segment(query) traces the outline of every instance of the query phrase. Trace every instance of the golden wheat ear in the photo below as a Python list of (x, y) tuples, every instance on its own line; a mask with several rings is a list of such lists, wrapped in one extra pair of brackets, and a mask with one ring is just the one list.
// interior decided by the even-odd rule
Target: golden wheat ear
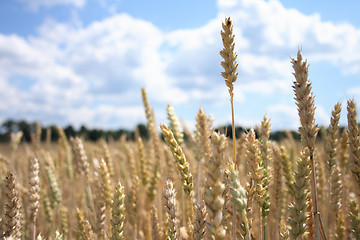
[(3, 232), (1, 237), (16, 237), (18, 230), (19, 224), (19, 216), (18, 195), (15, 188), (15, 178), (14, 174), (9, 171), (8, 171), (6, 175), (6, 177), (4, 181), (5, 203), (5, 213), (4, 217), (2, 221), (2, 228)]
[(348, 100), (347, 104), (348, 116), (347, 114), (348, 122), (348, 135), (349, 139), (350, 157), (350, 162), (349, 166), (354, 178), (358, 185), (359, 188), (360, 186), (360, 150), (359, 152), (360, 147), (360, 143), (359, 128), (357, 118), (357, 112), (355, 100), (351, 99), (352, 100)]
[(309, 181), (310, 170), (309, 165), (309, 153), (306, 148), (301, 154), (297, 164), (297, 170), (294, 176), (295, 180), (293, 184), (293, 189), (292, 187), (294, 193), (292, 202), (290, 208), (290, 216), (288, 222), (291, 227), (290, 234), (293, 239), (302, 239), (307, 236), (306, 222), (309, 216), (307, 215), (306, 210), (309, 204), (307, 200), (309, 193), (307, 185), (308, 185)]
[(190, 173), (189, 163), (188, 163), (181, 147), (177, 142), (172, 132), (167, 126), (166, 124), (161, 124), (160, 126), (162, 133), (164, 136), (166, 142), (170, 149), (173, 154), (175, 161), (176, 161), (183, 185), (184, 192), (188, 195), (191, 200), (194, 195), (193, 188), (194, 187), (193, 182), (193, 178), (191, 172)]
[(164, 190), (165, 208), (166, 208), (168, 228), (167, 233), (167, 239), (170, 240), (177, 240), (178, 238), (178, 230), (177, 207), (176, 192), (173, 185), (172, 180), (168, 179)]
[(40, 187), (39, 182), (40, 184), (39, 171), (39, 163), (37, 159), (36, 158), (32, 158), (29, 167), (29, 201), (30, 207), (29, 205), (30, 213), (30, 220), (32, 225), (32, 239), (36, 239), (36, 220), (40, 203)]
[(349, 214), (348, 212), (349, 222), (351, 227), (350, 232), (350, 236), (354, 238), (351, 239), (360, 239), (360, 213), (359, 206), (354, 196), (353, 195), (355, 194), (352, 194), (351, 199), (349, 202)]
[(251, 239), (251, 235), (249, 227), (249, 222), (247, 216), (246, 210), (247, 206), (247, 194), (245, 188), (241, 185), (239, 180), (238, 171), (236, 170), (233, 162), (232, 162), (230, 163), (229, 163), (227, 168), (225, 171), (225, 175), (226, 173), (230, 186), (231, 200), (234, 204), (236, 210), (240, 215), (240, 232), (243, 239), (247, 239), (249, 240)]
[(125, 198), (124, 189), (121, 184), (120, 182), (119, 182), (116, 187), (114, 196), (113, 200), (112, 209), (111, 226), (112, 226), (111, 232), (112, 232), (111, 240), (123, 240), (124, 238), (125, 218)]
[(237, 55), (234, 50), (235, 47), (233, 31), (233, 26), (232, 21), (230, 17), (225, 19), (225, 21), (222, 25), (223, 30), (221, 31), (221, 35), (224, 48), (220, 52), (221, 57), (225, 60), (220, 63), (225, 70), (220, 74), (224, 77), (226, 86), (227, 86), (230, 95), (230, 99), (232, 115), (232, 126), (233, 148), (233, 162), (236, 163), (236, 144), (234, 111), (233, 96), (234, 96), (233, 89), (234, 88), (233, 83), (237, 80), (238, 74), (237, 72), (238, 64), (236, 61)]
[(322, 227), (320, 214), (318, 208), (318, 201), (316, 185), (316, 174), (314, 158), (315, 142), (319, 129), (315, 122), (314, 116), (315, 112), (314, 96), (312, 92), (312, 88), (311, 83), (308, 79), (308, 65), (306, 60), (304, 60), (300, 50), (299, 50), (297, 54), (297, 59), (292, 59), (292, 63), (294, 71), (293, 76), (294, 74), (295, 79), (293, 89), (294, 87), (295, 98), (296, 104), (298, 108), (298, 114), (300, 119), (301, 125), (298, 130), (301, 135), (301, 140), (304, 147), (308, 148), (309, 152), (311, 172), (311, 192), (313, 208), (313, 212), (315, 229), (315, 236), (316, 240), (320, 240), (321, 234), (326, 237), (325, 234), (324, 228)]
[(211, 140), (214, 148), (213, 152), (213, 156), (210, 160), (209, 165), (207, 171), (207, 176), (205, 184), (204, 196), (203, 197), (205, 202), (208, 215), (207, 233), (210, 239), (225, 239), (226, 235), (226, 230), (223, 224), (223, 209), (225, 201), (223, 195), (225, 189), (225, 185), (223, 182), (223, 177), (224, 173), (223, 171), (224, 155), (227, 145), (227, 143), (225, 135), (214, 132), (212, 133)]
[(195, 216), (193, 226), (194, 226), (193, 235), (193, 240), (200, 240), (204, 238), (206, 230), (206, 220), (207, 214), (204, 202), (202, 201), (200, 202), (195, 204), (194, 206), (195, 212)]

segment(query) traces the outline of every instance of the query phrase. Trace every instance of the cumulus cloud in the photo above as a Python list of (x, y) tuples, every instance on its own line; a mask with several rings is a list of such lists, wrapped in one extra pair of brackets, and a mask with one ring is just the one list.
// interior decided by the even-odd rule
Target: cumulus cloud
[[(140, 87), (146, 87), (151, 102), (161, 120), (167, 117), (164, 112), (167, 103), (171, 103), (176, 108), (210, 106), (207, 112), (212, 112), (217, 120), (226, 121), (228, 113), (218, 109), (229, 109), (228, 93), (222, 77), (219, 51), (222, 47), (220, 34), (221, 24), (225, 15), (233, 18), (236, 47), (238, 53), (239, 75), (238, 80), (235, 84), (235, 102), (240, 110), (252, 107), (238, 123), (252, 125), (266, 113), (270, 115), (274, 128), (296, 128), (298, 122), (295, 104), (288, 104), (292, 94), (291, 84), (293, 79), (289, 55), (295, 55), (299, 46), (304, 49), (304, 55), (312, 61), (328, 61), (345, 73), (350, 74), (360, 74), (360, 30), (349, 24), (334, 24), (330, 22), (322, 22), (320, 14), (305, 15), (294, 9), (285, 9), (278, 0), (234, 0), (230, 1), (218, 0), (219, 15), (200, 28), (178, 30), (165, 33), (152, 23), (124, 14), (118, 14), (90, 24), (86, 26), (57, 22), (50, 19), (45, 20), (34, 35), (26, 37), (0, 34), (0, 100), (10, 99), (9, 104), (0, 106), (0, 115), (14, 118), (25, 117), (32, 119), (40, 118), (45, 122), (81, 124), (103, 127), (133, 127), (137, 123), (145, 120), (142, 110)], [(44, 6), (52, 6), (60, 3), (56, 1), (38, 1), (32, 1), (34, 9)], [(86, 0), (60, 1), (78, 7), (84, 6)], [(319, 121), (323, 122), (330, 116), (319, 106)], [(181, 116), (188, 122), (193, 121), (194, 116)], [(360, 91), (354, 90), (354, 95)]]
[(287, 9), (277, 0), (271, 0), (267, 1), (259, 0), (243, 0), (233, 1), (230, 6), (226, 0), (219, 0), (218, 3), (221, 11), (226, 13), (232, 17), (246, 39), (252, 39), (249, 49), (253, 53), (269, 55), (276, 59), (286, 59), (288, 54), (293, 54), (294, 50), (299, 47), (303, 48), (307, 56), (314, 61), (329, 61), (340, 67), (344, 73), (360, 74), (359, 54), (360, 50), (360, 29), (356, 29), (353, 25), (347, 23), (337, 24), (322, 21), (319, 14), (306, 15), (295, 9)]
[(267, 114), (270, 119), (271, 119), (272, 129), (275, 130), (283, 129), (282, 125), (283, 126), (287, 126), (290, 129), (295, 130), (300, 126), (300, 122), (298, 117), (298, 113), (296, 107), (294, 107), (294, 104), (278, 103), (280, 104), (275, 104), (271, 106), (267, 109)]

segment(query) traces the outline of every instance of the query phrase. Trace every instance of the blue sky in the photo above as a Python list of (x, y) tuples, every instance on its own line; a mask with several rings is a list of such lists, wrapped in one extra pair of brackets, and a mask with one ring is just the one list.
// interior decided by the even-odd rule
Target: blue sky
[(273, 130), (289, 128), (296, 129), (299, 125), (296, 107), (293, 99), (292, 84), (293, 80), (290, 57), (295, 57), (298, 48), (302, 49), (304, 57), (308, 60), (316, 107), (316, 122), (320, 125), (328, 125), (332, 108), (338, 101), (343, 103), (341, 123), (346, 125), (346, 99), (355, 98), (360, 105), (360, 15), (356, 12), (360, 7), (359, 1), (230, 0), (190, 0), (176, 1), (154, 0), (5, 0), (0, 2), (0, 102), (0, 120), (13, 119), (39, 120), (43, 125), (54, 124), (108, 128), (132, 128), (138, 123), (145, 121), (140, 92), (141, 87), (146, 87), (149, 100), (155, 111), (157, 122), (166, 122), (166, 104), (173, 105), (178, 116), (193, 129), (196, 113), (201, 106), (215, 118), (215, 125), (230, 123), (231, 115), (228, 92), (220, 74), (221, 24), (225, 17), (233, 18), (236, 48), (239, 64), (239, 77), (235, 85), (235, 120), (238, 125), (253, 127), (259, 124), (264, 114), (271, 118)]

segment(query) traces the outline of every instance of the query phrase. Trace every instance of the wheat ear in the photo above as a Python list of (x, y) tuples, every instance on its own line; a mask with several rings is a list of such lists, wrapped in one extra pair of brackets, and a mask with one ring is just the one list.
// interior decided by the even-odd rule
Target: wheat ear
[(200, 108), (196, 115), (196, 129), (195, 136), (199, 146), (199, 154), (201, 157), (202, 155), (205, 160), (205, 162), (208, 162), (210, 158), (212, 150), (211, 149), (211, 143), (210, 138), (212, 133), (211, 126), (211, 121), (209, 121), (209, 119), (206, 115), (205, 111), (201, 108)]
[(32, 158), (29, 167), (29, 192), (30, 216), (32, 227), (32, 239), (35, 240), (36, 236), (36, 219), (40, 203), (39, 201), (40, 199), (40, 188), (39, 184), (40, 180), (39, 175), (39, 163), (37, 159), (36, 158)]
[(231, 21), (230, 17), (225, 19), (225, 21), (222, 25), (223, 30), (221, 31), (221, 35), (223, 43), (224, 48), (220, 52), (221, 57), (225, 60), (220, 63), (224, 69), (224, 71), (220, 73), (224, 78), (229, 91), (230, 97), (232, 116), (232, 126), (233, 148), (233, 160), (236, 164), (236, 144), (235, 127), (234, 112), (233, 95), (234, 97), (233, 89), (233, 85), (237, 78), (239, 73), (236, 73), (238, 66), (237, 62), (236, 64), (237, 55), (234, 50), (235, 45), (234, 41), (233, 28), (232, 19)]
[(272, 146), (273, 152), (273, 169), (274, 167), (273, 176), (273, 181), (272, 192), (273, 204), (271, 204), (271, 208), (270, 210), (273, 214), (274, 219), (273, 220), (275, 224), (274, 227), (277, 231), (279, 228), (279, 224), (284, 210), (283, 207), (284, 199), (283, 182), (282, 178), (283, 172), (281, 166), (281, 153), (280, 149), (278, 145), (274, 143)]
[(76, 239), (83, 240), (90, 240), (94, 239), (93, 232), (90, 223), (86, 220), (82, 211), (78, 208), (76, 209), (77, 213), (78, 227), (79, 227), (78, 238)]
[(249, 227), (249, 223), (246, 212), (247, 204), (247, 196), (245, 188), (242, 187), (240, 183), (238, 173), (233, 162), (229, 163), (227, 168), (225, 171), (226, 175), (228, 176), (230, 188), (230, 192), (232, 197), (231, 200), (234, 204), (236, 210), (240, 215), (240, 225), (242, 237), (249, 240), (251, 239), (251, 236)]
[(348, 168), (349, 152), (348, 139), (349, 141), (348, 131), (344, 130), (341, 135), (339, 142), (339, 146), (338, 157), (339, 165), (342, 171), (343, 175), (346, 173), (347, 173)]
[(106, 199), (104, 194), (103, 193), (103, 186), (104, 186), (100, 176), (99, 175), (97, 171), (93, 174), (95, 175), (94, 182), (95, 187), (94, 188), (94, 193), (95, 198), (94, 201), (96, 220), (96, 228), (95, 226), (97, 237), (98, 235), (98, 239), (104, 239), (105, 234), (106, 214)]
[(151, 233), (152, 239), (163, 239), (161, 226), (160, 226), (157, 214), (157, 210), (155, 206), (153, 206), (151, 212), (151, 220), (152, 226)]
[(69, 228), (68, 215), (68, 211), (66, 207), (61, 207), (60, 210), (61, 226), (61, 230), (63, 234), (63, 238), (66, 239), (68, 239)]
[(264, 167), (262, 181), (262, 186), (264, 190), (264, 194), (263, 197), (264, 201), (261, 207), (262, 216), (263, 230), (264, 240), (268, 239), (267, 238), (267, 229), (266, 231), (267, 223), (267, 218), (269, 214), (270, 208), (270, 200), (269, 187), (271, 179), (271, 170), (269, 166), (272, 160), (271, 155), (271, 151), (269, 139), (271, 131), (270, 127), (271, 127), (270, 119), (268, 119), (265, 115), (258, 130), (261, 143), (260, 146), (261, 156), (261, 160), (260, 164)]
[(183, 188), (185, 193), (191, 198), (192, 198), (193, 194), (193, 178), (189, 168), (189, 164), (187, 161), (182, 149), (177, 142), (172, 132), (167, 126), (166, 124), (161, 124), (160, 126), (162, 133), (164, 136), (165, 140), (171, 151), (177, 164), (182, 183), (183, 183)]
[(168, 179), (165, 186), (164, 193), (165, 205), (167, 216), (168, 229), (167, 234), (167, 240), (176, 240), (178, 239), (177, 235), (178, 235), (177, 211), (177, 207), (176, 192), (173, 185), (172, 180)]
[(327, 168), (329, 173), (331, 173), (332, 168), (335, 164), (336, 163), (337, 147), (339, 135), (339, 122), (341, 109), (341, 105), (340, 103), (336, 103), (333, 110), (332, 111), (332, 115), (330, 120), (328, 141), (326, 141), (326, 151), (327, 153), (326, 158)]
[(205, 111), (200, 107), (200, 108), (196, 115), (196, 129), (195, 134), (197, 146), (196, 157), (197, 161), (198, 160), (196, 185), (197, 202), (201, 201), (200, 200), (200, 190), (202, 185), (201, 176), (201, 168), (202, 162), (208, 163), (210, 158), (212, 149), (211, 148), (211, 144), (210, 137), (212, 132), (211, 127), (211, 122), (206, 115)]
[(141, 89), (142, 94), (142, 98), (144, 106), (146, 116), (147, 120), (147, 125), (150, 135), (151, 140), (155, 151), (155, 155), (157, 162), (157, 163), (161, 163), (163, 158), (161, 148), (160, 140), (158, 134), (157, 134), (155, 117), (153, 111), (147, 98), (147, 94), (145, 88)]
[[(64, 236), (57, 231), (55, 231), (55, 233), (54, 240), (60, 240), (67, 239), (64, 237), (62, 237)], [(40, 236), (39, 234), (36, 240), (42, 240), (41, 234)]]
[(50, 187), (50, 191), (51, 189), (52, 196), (55, 202), (58, 204), (61, 202), (61, 193), (60, 188), (59, 188), (57, 179), (55, 175), (54, 170), (52, 167), (53, 166), (47, 165), (49, 166), (45, 166), (45, 170), (48, 180)]
[(101, 159), (100, 162), (99, 166), (99, 170), (101, 177), (102, 189), (102, 193), (104, 197), (106, 203), (107, 209), (110, 209), (112, 204), (112, 196), (111, 185), (111, 180), (109, 172), (108, 167), (104, 159)]
[[(15, 187), (15, 177), (9, 170), (4, 181), (5, 203), (5, 213), (4, 217), (2, 221), (2, 227), (4, 234), (4, 235), (0, 237), (15, 237), (17, 232), (17, 230), (19, 223), (19, 209), (18, 198), (17, 193)], [(2, 234), (1, 232), (0, 235)]]
[(70, 138), (70, 141), (72, 149), (74, 155), (75, 163), (79, 172), (82, 173), (84, 173), (85, 177), (85, 178), (88, 182), (90, 178), (89, 171), (89, 165), (84, 147), (81, 139), (77, 137), (74, 139), (75, 138)]
[(315, 229), (315, 234), (316, 240), (320, 240), (320, 230), (325, 236), (325, 234), (320, 224), (320, 215), (318, 209), (316, 183), (316, 174), (314, 160), (315, 139), (319, 130), (318, 126), (315, 124), (315, 120), (314, 116), (315, 112), (314, 97), (311, 84), (308, 79), (308, 65), (306, 60), (304, 61), (300, 50), (298, 50), (297, 59), (292, 59), (292, 64), (295, 72), (293, 73), (295, 77), (294, 85), (295, 99), (298, 110), (299, 118), (300, 116), (301, 127), (299, 127), (299, 132), (301, 135), (301, 140), (304, 146), (308, 148), (309, 152), (310, 159), (311, 173), (311, 193), (313, 205), (313, 213)]
[[(344, 222), (342, 210), (342, 203), (341, 205), (342, 199), (342, 186), (341, 175), (341, 171), (337, 164), (335, 164), (332, 169), (332, 174), (331, 172), (330, 179), (331, 185), (330, 194), (329, 198), (331, 202), (331, 209), (333, 214), (332, 216), (336, 219), (335, 224), (336, 222), (335, 230), (336, 234), (335, 235), (337, 239), (341, 239), (341, 236), (345, 235), (344, 234)], [(329, 226), (329, 231), (332, 232), (330, 229), (334, 229), (330, 227)]]
[(308, 217), (306, 213), (306, 210), (308, 206), (307, 196), (309, 194), (307, 186), (309, 181), (310, 168), (309, 167), (309, 153), (307, 149), (302, 151), (300, 157), (298, 161), (298, 168), (295, 174), (295, 180), (293, 184), (293, 192), (294, 190), (293, 200), (289, 210), (290, 212), (290, 216), (288, 222), (291, 227), (290, 234), (293, 239), (305, 239), (306, 235), (306, 222)]
[[(347, 114), (348, 122), (349, 139), (350, 157), (350, 168), (352, 172), (353, 176), (357, 183), (359, 189), (360, 187), (360, 143), (359, 128), (357, 118), (357, 113), (356, 104), (354, 100), (352, 99), (353, 100), (348, 100), (347, 104), (348, 116)], [(356, 193), (360, 195), (360, 192)]]
[(262, 180), (264, 169), (261, 163), (260, 153), (259, 146), (259, 141), (255, 137), (255, 131), (252, 129), (250, 129), (246, 139), (247, 147), (246, 152), (246, 156), (249, 168), (250, 181), (250, 185), (252, 188), (248, 190), (248, 194), (249, 198), (254, 197), (260, 207), (263, 205), (264, 201), (263, 197), (265, 193), (265, 189), (264, 189), (262, 184)]
[(180, 126), (180, 122), (177, 116), (176, 116), (174, 108), (169, 104), (168, 103), (167, 108), (168, 119), (170, 123), (170, 127), (174, 134), (174, 136), (180, 146), (183, 142), (184, 141), (183, 136), (184, 136)]
[(70, 179), (73, 178), (74, 173), (72, 159), (70, 155), (70, 149), (65, 132), (64, 131), (59, 125), (57, 128), (57, 129), (59, 136), (59, 145), (61, 145), (60, 151), (64, 150), (65, 152), (66, 170), (66, 172), (68, 176)]
[(193, 240), (201, 240), (204, 238), (206, 229), (206, 220), (207, 214), (204, 202), (200, 201), (202, 202), (197, 203), (194, 205), (195, 213), (195, 217), (193, 225), (194, 226), (193, 235)]
[(112, 209), (111, 226), (112, 226), (111, 232), (112, 232), (111, 240), (123, 240), (124, 238), (125, 217), (125, 198), (124, 189), (119, 181), (116, 187), (114, 196), (113, 200)]
[(113, 159), (110, 152), (109, 148), (105, 140), (102, 140), (102, 145), (104, 160), (105, 161), (108, 168), (110, 178), (113, 178), (115, 174), (115, 171)]
[(224, 152), (226, 149), (227, 144), (225, 135), (213, 132), (211, 139), (214, 147), (214, 151), (213, 156), (210, 160), (209, 165), (207, 171), (207, 178), (205, 184), (204, 197), (203, 197), (207, 208), (208, 218), (207, 233), (209, 237), (207, 238), (216, 240), (225, 239), (226, 234), (223, 224), (223, 212), (224, 202), (223, 193), (225, 189), (225, 185), (223, 182), (223, 171), (222, 167), (224, 160)]
[(289, 228), (285, 223), (283, 220), (284, 219), (281, 219), (280, 224), (280, 232), (279, 234), (280, 240), (290, 240), (290, 237)]
[(145, 154), (145, 150), (142, 138), (139, 137), (137, 141), (138, 151), (138, 156), (140, 164), (140, 174), (142, 185), (146, 187), (149, 182), (150, 177), (149, 174), (149, 164), (148, 159)]
[(360, 239), (360, 213), (359, 206), (355, 199), (354, 198), (350, 200), (349, 205), (349, 220), (351, 228), (350, 233), (350, 234), (353, 238), (354, 239)]

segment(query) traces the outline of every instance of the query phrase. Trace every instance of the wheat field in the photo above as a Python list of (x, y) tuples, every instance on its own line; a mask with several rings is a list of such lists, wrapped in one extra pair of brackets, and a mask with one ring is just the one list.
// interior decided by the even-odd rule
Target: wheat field
[[(223, 132), (214, 130), (213, 120), (201, 107), (195, 117), (196, 121), (195, 131), (188, 130), (187, 126), (182, 126), (172, 106), (167, 106), (168, 122), (158, 124), (145, 89), (141, 91), (150, 139), (142, 139), (139, 134), (135, 134), (135, 141), (128, 140), (125, 136), (117, 140), (90, 142), (78, 137), (67, 139), (63, 129), (58, 128), (60, 139), (55, 143), (41, 141), (41, 125), (37, 125), (30, 144), (22, 141), (21, 131), (12, 135), (10, 144), (0, 144), (0, 176), (2, 180), (0, 187), (0, 239), (134, 239), (157, 240), (194, 239), (260, 239), (360, 239), (360, 139), (356, 103), (351, 98), (344, 107), (339, 103), (334, 104), (329, 126), (322, 129), (322, 139), (317, 139), (319, 128), (314, 117), (316, 109), (314, 95), (308, 76), (308, 66), (299, 49), (296, 58), (292, 58), (294, 97), (301, 125), (298, 130), (302, 140), (297, 142), (289, 131), (286, 139), (276, 142), (271, 139), (271, 120), (265, 116), (258, 126), (242, 134), (238, 138), (228, 139)], [(232, 113), (232, 130), (235, 131), (234, 98), (234, 84), (237, 79), (237, 55), (234, 50), (233, 22), (227, 17), (222, 25), (221, 37), (224, 47), (220, 52), (224, 70), (221, 74), (229, 91), (230, 104), (229, 109)], [(349, 124), (340, 132), (339, 119), (341, 114), (346, 114)]]

